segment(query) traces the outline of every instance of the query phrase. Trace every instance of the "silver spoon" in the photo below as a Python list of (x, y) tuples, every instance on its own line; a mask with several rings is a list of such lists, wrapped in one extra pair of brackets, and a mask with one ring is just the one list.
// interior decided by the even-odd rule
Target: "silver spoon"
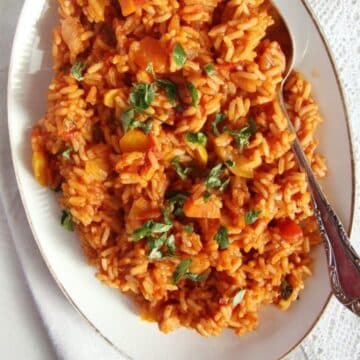
[[(315, 215), (319, 228), (324, 240), (328, 263), (330, 281), (333, 293), (340, 302), (354, 313), (360, 316), (360, 259), (351, 245), (347, 234), (339, 218), (325, 196), (308, 162), (297, 136), (292, 144), (292, 148), (299, 166), (307, 174), (308, 185), (312, 198)], [(294, 41), (290, 31), (290, 28), (279, 10), (272, 4), (269, 9), (276, 19), (276, 24), (269, 29), (267, 37), (278, 42), (286, 56), (286, 67), (283, 80), (278, 90), (278, 98), (283, 111), (287, 118), (289, 128), (296, 136), (296, 132), (291, 121), (285, 105), (284, 94), (284, 86), (293, 69), (295, 61), (295, 50)]]

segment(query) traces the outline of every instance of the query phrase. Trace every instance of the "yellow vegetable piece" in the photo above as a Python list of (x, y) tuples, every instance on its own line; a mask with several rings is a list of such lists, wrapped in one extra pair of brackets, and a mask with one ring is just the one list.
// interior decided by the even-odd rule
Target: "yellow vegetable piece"
[(206, 149), (203, 145), (197, 144), (196, 143), (194, 147), (194, 151), (196, 158), (196, 159), (201, 165), (206, 166), (206, 165), (208, 161), (208, 154)]
[(128, 131), (120, 140), (120, 148), (122, 152), (144, 152), (148, 150), (150, 146), (150, 140), (148, 136), (144, 134), (141, 130), (137, 129), (135, 129)]
[(119, 0), (119, 1), (123, 16), (127, 16), (135, 12), (136, 10), (136, 5), (134, 1), (132, 0)]
[(105, 1), (103, 0), (88, 0), (88, 7), (89, 15), (97, 22), (99, 22), (104, 21), (105, 7)]
[(39, 184), (45, 187), (47, 187), (48, 186), (50, 181), (49, 166), (45, 153), (41, 151), (34, 151), (33, 153), (32, 160), (32, 164), (34, 175)]
[(249, 179), (253, 178), (254, 174), (254, 169), (256, 166), (253, 161), (249, 161), (248, 159), (241, 155), (239, 155), (233, 158), (235, 165), (236, 166), (230, 167), (229, 166), (229, 170), (235, 175), (240, 177)]
[(94, 159), (86, 161), (85, 168), (86, 173), (94, 180), (97, 181), (102, 181), (106, 180), (108, 173), (108, 166), (107, 162), (100, 158), (96, 158), (98, 159)]
[(115, 99), (116, 97), (119, 93), (119, 89), (113, 89), (109, 90), (105, 93), (103, 101), (104, 105), (110, 108), (114, 108), (115, 106)]

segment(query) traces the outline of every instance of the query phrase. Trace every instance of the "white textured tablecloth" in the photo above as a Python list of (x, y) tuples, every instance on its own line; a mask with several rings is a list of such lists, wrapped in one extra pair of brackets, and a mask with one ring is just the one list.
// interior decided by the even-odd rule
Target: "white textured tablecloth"
[[(9, 142), (7, 136), (7, 126), (5, 116), (0, 123), (0, 212), (4, 206), (6, 218), (1, 217), (1, 226), (8, 226), (35, 303), (59, 358), (67, 360), (97, 359), (108, 360), (121, 358), (75, 311), (67, 301), (55, 284), (48, 271), (32, 238), (18, 194), (10, 157)], [(319, 19), (334, 54), (344, 87), (348, 105), (355, 149), (356, 163), (360, 165), (360, 0), (308, 0)], [(360, 320), (333, 300), (312, 332), (297, 349), (287, 356), (287, 360), (309, 359), (314, 360), (360, 360)], [(360, 251), (360, 223), (355, 223), (352, 240), (357, 250)], [(6, 15), (9, 11), (4, 10), (3, 22), (17, 21), (13, 18), (7, 20)], [(356, 211), (360, 214), (359, 197), (356, 198)], [(357, 194), (360, 195), (360, 184), (357, 184)], [(356, 177), (360, 179), (359, 170)]]

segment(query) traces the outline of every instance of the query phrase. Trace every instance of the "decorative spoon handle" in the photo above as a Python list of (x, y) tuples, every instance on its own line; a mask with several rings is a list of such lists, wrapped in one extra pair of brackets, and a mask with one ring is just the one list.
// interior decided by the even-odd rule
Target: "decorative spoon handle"
[(334, 294), (339, 301), (360, 317), (360, 259), (351, 245), (347, 234), (339, 218), (327, 200), (306, 158), (298, 139), (293, 142), (292, 148), (300, 165), (306, 173), (308, 178), (308, 185), (312, 196), (315, 214), (320, 230), (325, 240), (325, 245), (327, 256), (331, 286)]

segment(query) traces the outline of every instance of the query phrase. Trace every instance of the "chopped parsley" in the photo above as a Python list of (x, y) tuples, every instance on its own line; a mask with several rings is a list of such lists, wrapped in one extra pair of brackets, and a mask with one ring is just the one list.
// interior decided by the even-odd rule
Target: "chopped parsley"
[(218, 231), (215, 236), (215, 240), (216, 240), (219, 246), (219, 249), (222, 250), (227, 249), (229, 245), (228, 231), (226, 227), (224, 226), (220, 226), (220, 227), (218, 230)]
[(228, 185), (230, 181), (230, 178), (224, 179), (220, 178), (222, 174), (226, 168), (223, 163), (221, 163), (212, 168), (206, 178), (205, 183), (207, 188), (210, 189), (218, 188), (220, 191), (224, 191), (225, 189)]
[(71, 147), (67, 147), (66, 149), (61, 152), (61, 155), (64, 159), (69, 160), (70, 160), (71, 152), (72, 154), (72, 149)]
[(129, 101), (132, 106), (133, 107), (137, 110), (144, 110), (150, 107), (151, 104), (155, 97), (156, 88), (155, 84), (137, 83), (139, 84), (134, 85), (134, 86), (129, 96)]
[(182, 278), (186, 278), (196, 282), (198, 282), (206, 280), (209, 275), (209, 271), (206, 272), (202, 274), (196, 274), (189, 272), (189, 269), (191, 265), (192, 261), (191, 259), (187, 259), (182, 261), (182, 262), (178, 264), (173, 275), (173, 283), (176, 285)]
[(231, 135), (232, 135), (239, 150), (241, 151), (247, 146), (250, 144), (250, 137), (256, 133), (256, 124), (253, 118), (252, 118), (250, 119), (249, 120), (248, 125), (242, 128), (237, 130), (233, 130), (226, 128), (225, 130)]
[(186, 140), (191, 143), (199, 144), (203, 146), (206, 146), (207, 141), (207, 137), (204, 133), (200, 132), (196, 133), (188, 133), (186, 136)]
[(176, 216), (180, 217), (184, 215), (183, 210), (183, 206), (188, 196), (189, 195), (185, 192), (177, 191), (172, 191), (168, 193), (167, 200), (166, 200), (171, 212), (172, 212), (174, 216)]
[(182, 180), (186, 180), (188, 175), (191, 171), (191, 168), (187, 167), (183, 167), (180, 162), (180, 160), (178, 156), (175, 156), (171, 162), (172, 167), (174, 168), (177, 174), (180, 178)]
[(150, 220), (146, 222), (145, 222), (143, 226), (135, 230), (131, 236), (132, 241), (138, 241), (155, 234), (159, 234), (164, 233), (168, 231), (173, 227), (172, 223), (160, 223), (154, 221), (154, 220)]
[(192, 224), (189, 224), (184, 226), (184, 231), (189, 234), (193, 233), (194, 229), (194, 228)]
[(79, 61), (78, 61), (74, 63), (71, 69), (71, 74), (75, 80), (80, 81), (84, 80), (83, 73), (86, 67), (87, 66)]
[(125, 131), (126, 132), (132, 129), (140, 128), (145, 134), (147, 134), (151, 131), (152, 125), (152, 121), (150, 120), (143, 122), (136, 120), (135, 115), (136, 113), (134, 108), (129, 108), (129, 109), (123, 112), (121, 116), (121, 122)]
[(203, 195), (203, 198), (205, 203), (209, 201), (211, 197), (211, 193), (209, 191), (205, 191)]
[(208, 76), (211, 76), (215, 74), (215, 69), (213, 64), (211, 63), (209, 63), (204, 66), (204, 70)]
[(62, 213), (61, 220), (61, 224), (66, 230), (70, 231), (74, 231), (74, 224), (72, 216), (70, 212), (65, 210)]
[(171, 80), (165, 79), (157, 79), (156, 82), (157, 85), (164, 90), (170, 103), (173, 104), (175, 104), (177, 99), (177, 85), (173, 82)]
[(218, 126), (221, 122), (225, 120), (226, 116), (225, 114), (220, 112), (215, 115), (215, 118), (212, 123), (212, 129), (213, 133), (215, 136), (219, 136), (220, 134), (220, 130), (219, 132)]
[[(163, 234), (158, 238), (150, 238), (148, 241), (148, 246), (151, 250), (148, 256), (148, 258), (152, 260), (161, 259), (167, 256), (172, 256), (175, 254), (176, 248), (175, 239), (174, 235), (167, 236), (167, 234)], [(166, 245), (167, 247), (168, 252), (163, 252), (159, 249), (164, 246), (162, 245)]]
[(246, 291), (245, 289), (242, 289), (238, 291), (235, 295), (232, 301), (232, 303), (234, 307), (241, 303), (241, 302), (243, 299), (245, 295)]
[(176, 65), (180, 67), (183, 67), (186, 62), (187, 58), (186, 52), (185, 51), (181, 44), (177, 43), (174, 47), (172, 55), (173, 57), (173, 59)]
[(192, 101), (191, 104), (192, 106), (196, 106), (198, 104), (199, 98), (199, 93), (195, 86), (190, 82), (188, 82), (187, 85), (188, 90), (189, 90)]
[(232, 160), (229, 160), (225, 161), (226, 166), (230, 167), (231, 168), (235, 166), (235, 162)]
[(250, 225), (256, 222), (256, 221), (261, 213), (261, 211), (259, 210), (250, 210), (245, 213), (244, 217), (246, 224)]
[(283, 279), (280, 286), (280, 294), (282, 299), (287, 300), (289, 299), (293, 291), (293, 288), (286, 279)]

